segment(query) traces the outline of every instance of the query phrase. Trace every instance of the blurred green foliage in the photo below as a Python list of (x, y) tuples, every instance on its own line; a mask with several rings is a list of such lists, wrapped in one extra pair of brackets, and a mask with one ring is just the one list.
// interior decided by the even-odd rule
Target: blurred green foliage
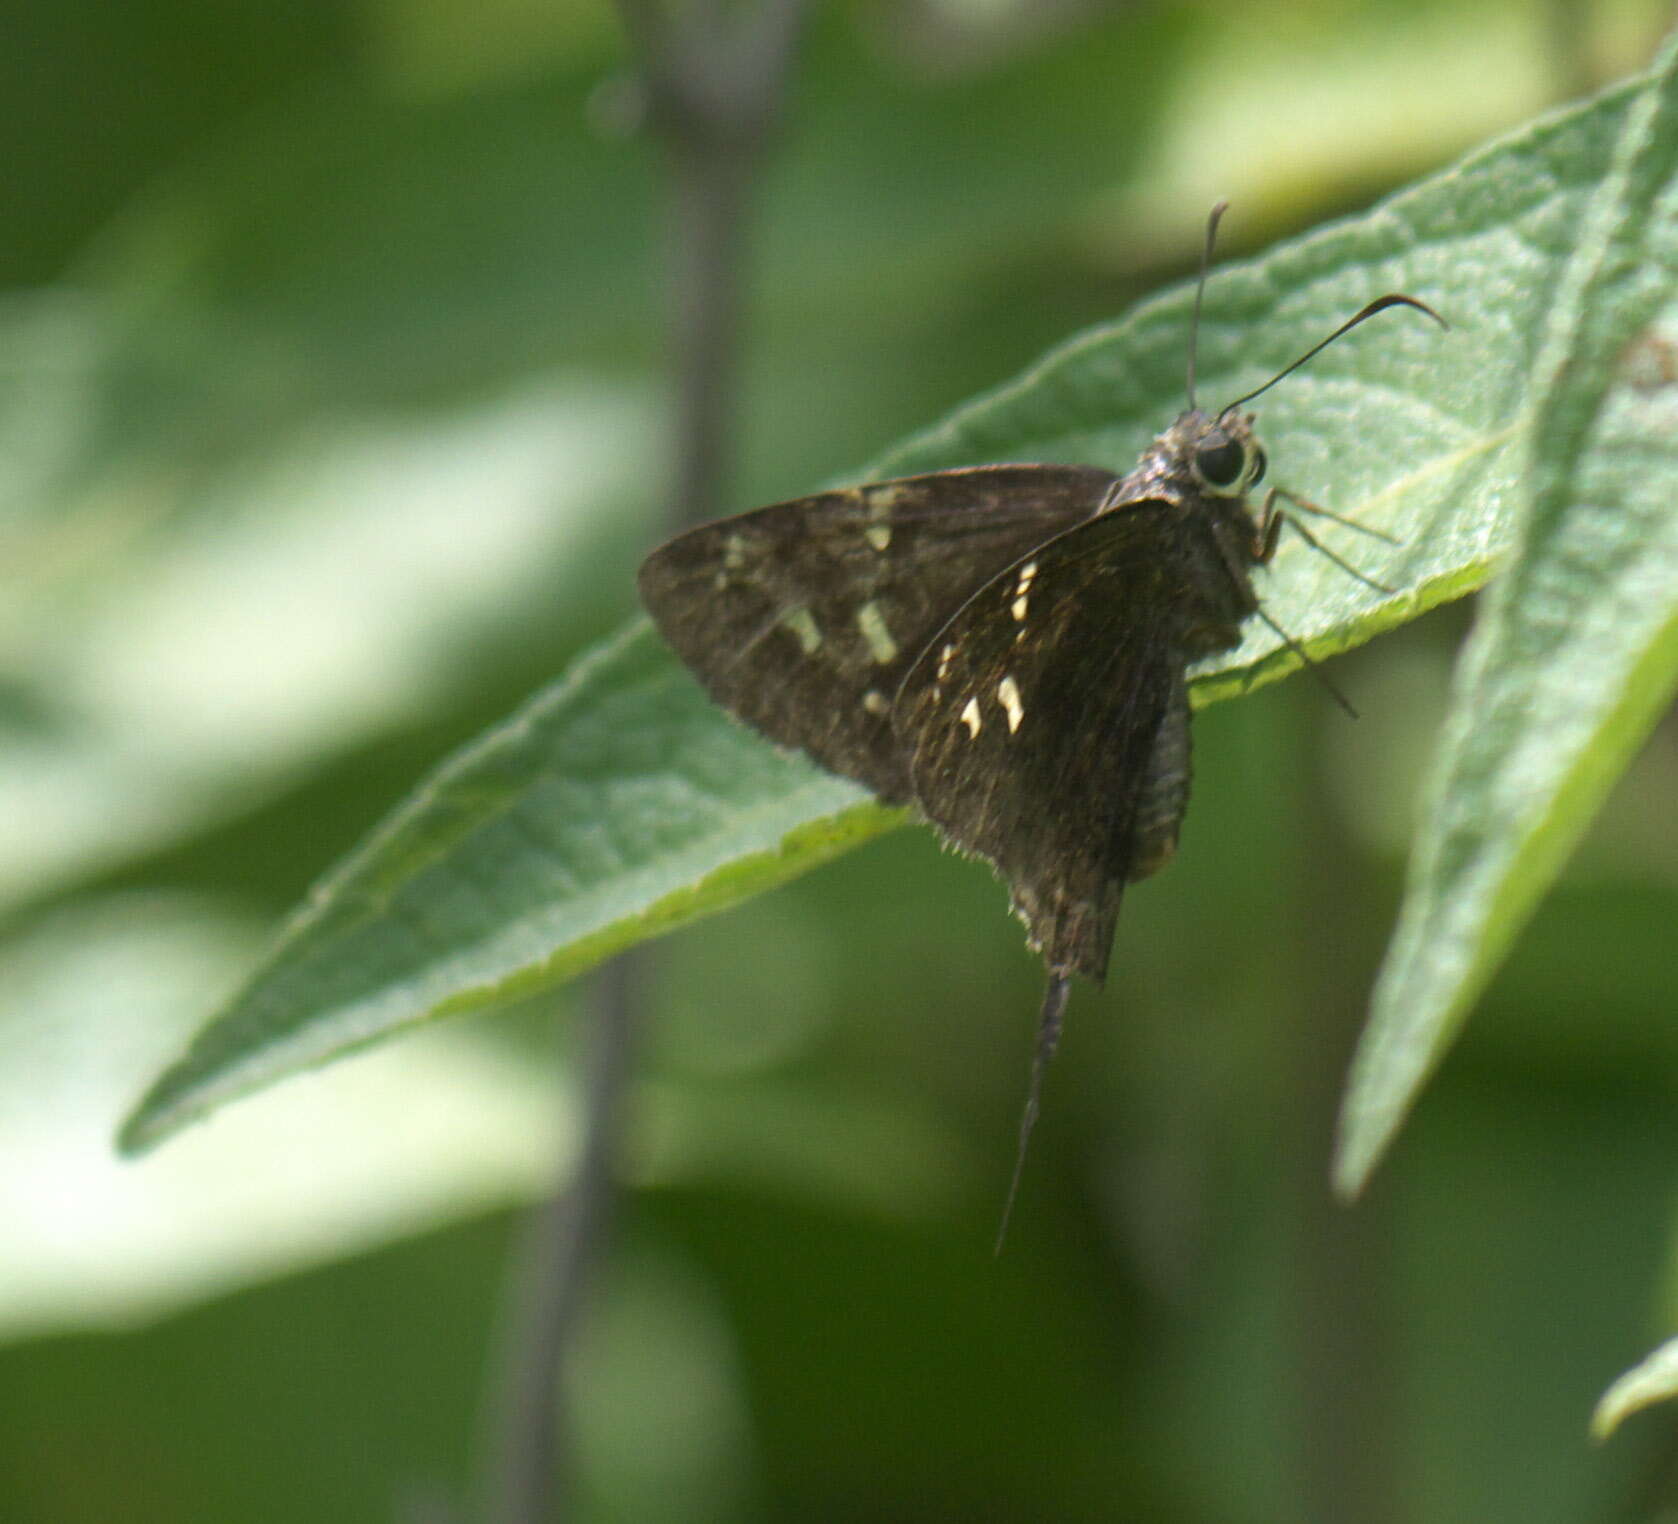
[[(0, 1517), (17, 1521), (370, 1519), (465, 1492), (508, 1219), (562, 1165), (567, 1067), (544, 1009), (447, 1027), (232, 1109), (136, 1167), (109, 1158), (117, 1119), (312, 882), (435, 761), (620, 624), (668, 474), (657, 160), (621, 127), (621, 42), (605, 8), (387, 0), (375, 7), (73, 7), (15, 0), (0, 118), (8, 142), (0, 387), (0, 1143)], [(1662, 727), (1501, 974), (1369, 1198), (1349, 1215), (1326, 1192), (1332, 1114), (1401, 880), (1409, 812), (1465, 617), (1449, 609), (1335, 663), (1366, 717), (1352, 727), (1301, 682), (1214, 707), (1197, 722), (1197, 788), (1180, 863), (1128, 902), (1107, 994), (1079, 993), (1007, 1257), (986, 1255), (1013, 1134), (1038, 977), (990, 877), (908, 830), (662, 945), (617, 1237), (572, 1395), (591, 1519), (1651, 1519), (1678, 1501), (1660, 1409), (1598, 1451), (1584, 1437), (1592, 1402), (1674, 1316), (1670, 1166), (1677, 1127), (1671, 928), (1678, 913), (1677, 731)], [(1642, 65), (1660, 22), (1647, 6), (1274, 4), (825, 11), (807, 46), (784, 142), (759, 197), (735, 495), (742, 506), (808, 491), (1183, 270), (1210, 200), (1233, 196), (1232, 254), (1365, 203), (1577, 88)]]

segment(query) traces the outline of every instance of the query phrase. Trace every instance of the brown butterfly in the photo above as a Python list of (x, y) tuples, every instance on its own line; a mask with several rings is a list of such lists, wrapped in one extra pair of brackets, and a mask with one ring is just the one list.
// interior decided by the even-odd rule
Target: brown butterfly
[(1247, 618), (1263, 617), (1250, 572), (1272, 558), (1284, 522), (1362, 581), (1278, 504), (1338, 517), (1272, 486), (1255, 515), (1246, 498), (1267, 470), (1246, 404), (1367, 318), (1394, 305), (1412, 307), (1443, 323), (1422, 301), (1394, 293), (1373, 301), (1265, 384), (1213, 414), (1194, 403), (1194, 339), (1221, 203), (1210, 216), (1190, 342), (1187, 408), (1152, 442), (1128, 476), (1090, 465), (1010, 464), (951, 470), (815, 494), (698, 527), (657, 548), (640, 567), (639, 594), (664, 637), (720, 705), (767, 736), (868, 787), (885, 803), (914, 805), (957, 850), (987, 859), (1004, 880), (1048, 978), (1004, 1229), (1074, 974), (1102, 981), (1125, 885), (1153, 874), (1173, 857), (1190, 788), (1188, 666), (1238, 644)]

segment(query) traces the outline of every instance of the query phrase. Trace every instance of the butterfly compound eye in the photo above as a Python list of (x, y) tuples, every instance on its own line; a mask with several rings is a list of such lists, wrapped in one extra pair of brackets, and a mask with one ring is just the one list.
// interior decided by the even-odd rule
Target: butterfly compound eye
[(1239, 481), (1246, 466), (1247, 456), (1243, 446), (1220, 430), (1214, 430), (1205, 436), (1196, 448), (1194, 460), (1197, 472), (1208, 485), (1214, 488), (1230, 488)]

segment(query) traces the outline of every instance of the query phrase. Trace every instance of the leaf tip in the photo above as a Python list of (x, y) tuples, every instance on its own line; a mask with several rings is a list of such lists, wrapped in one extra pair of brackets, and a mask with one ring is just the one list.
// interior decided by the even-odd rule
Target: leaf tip
[(166, 1109), (162, 1112), (152, 1101), (152, 1092), (148, 1092), (120, 1123), (114, 1138), (114, 1147), (117, 1154), (124, 1159), (134, 1160), (149, 1152), (173, 1131), (173, 1126), (168, 1119)]
[(1354, 1205), (1362, 1195), (1391, 1135), (1375, 1133), (1351, 1125), (1349, 1114), (1343, 1112), (1333, 1161), (1331, 1181), (1334, 1194), (1344, 1205)]
[(113, 1140), (116, 1153), (123, 1158), (132, 1160), (148, 1153), (178, 1132), (191, 1121), (203, 1114), (204, 1106), (193, 1103), (190, 1084), (183, 1084), (184, 1065), (178, 1064), (167, 1068), (153, 1080), (120, 1123)]
[(1657, 1402), (1669, 1400), (1678, 1395), (1678, 1337), (1668, 1341), (1614, 1381), (1603, 1394), (1593, 1411), (1589, 1431), (1594, 1442), (1604, 1443), (1627, 1417)]

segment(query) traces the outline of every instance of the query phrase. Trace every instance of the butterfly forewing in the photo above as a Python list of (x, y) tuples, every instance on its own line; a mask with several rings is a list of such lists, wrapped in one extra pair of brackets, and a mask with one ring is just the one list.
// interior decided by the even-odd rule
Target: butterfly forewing
[(665, 637), (720, 704), (780, 744), (802, 748), (823, 766), (864, 783), (888, 803), (907, 803), (914, 797), (906, 756), (892, 729), (891, 713), (901, 680), (948, 617), (985, 584), (1038, 545), (1095, 514), (1116, 478), (1094, 467), (1009, 465), (946, 472), (835, 491), (761, 509), (691, 530), (654, 551), (640, 569), (640, 595)]
[(1103, 978), (1124, 883), (1154, 870), (1172, 850), (1186, 794), (1188, 736), (1181, 578), (1183, 524), (1176, 505), (1144, 500), (1080, 525), (1036, 549), (972, 596), (927, 648), (903, 682), (894, 715), (921, 808), (955, 846), (989, 859), (1011, 887), (1017, 909), (1051, 969)]

